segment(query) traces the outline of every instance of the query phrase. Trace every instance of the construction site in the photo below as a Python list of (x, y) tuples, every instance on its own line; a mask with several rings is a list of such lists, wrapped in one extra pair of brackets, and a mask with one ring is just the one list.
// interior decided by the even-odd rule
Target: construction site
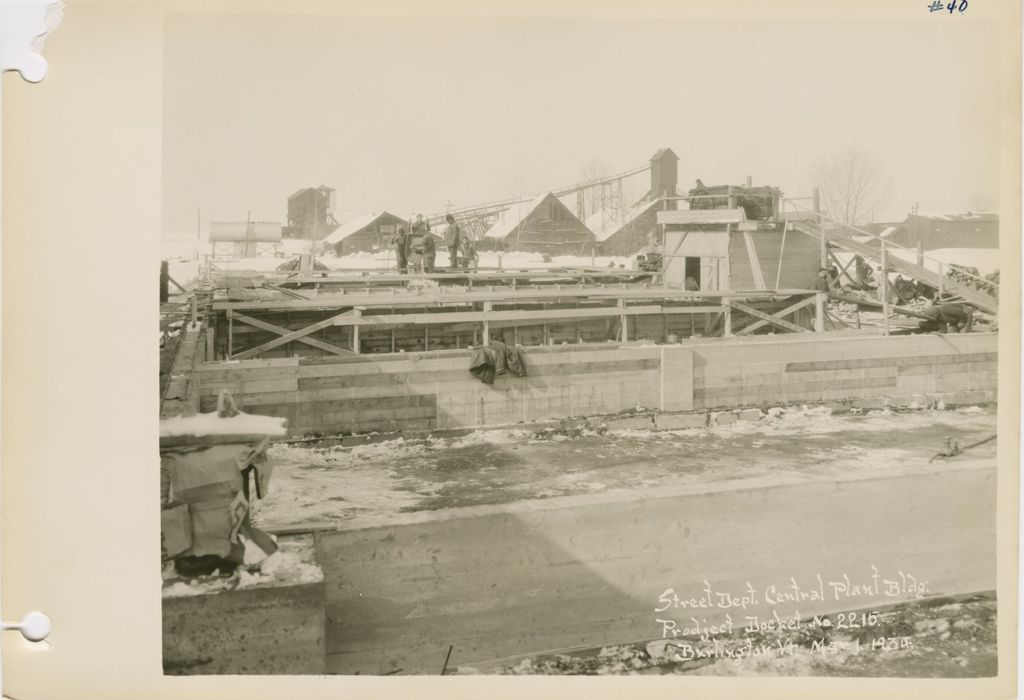
[[(664, 147), (636, 168), (539, 193), (411, 217), (382, 212), (339, 223), (329, 187), (302, 189), (288, 199), (288, 223), (211, 223), (209, 249), (191, 259), (165, 262), (160, 273), (164, 673), (412, 674), (583, 673), (984, 676), (995, 670), (995, 542), (998, 274), (942, 250), (979, 250), (998, 255), (998, 219), (987, 213), (923, 215), (874, 228), (834, 219), (817, 191), (790, 194), (741, 174), (735, 184), (681, 184), (679, 157)], [(420, 231), (427, 253), (395, 243)], [(214, 477), (206, 458), (227, 467), (231, 478)], [(222, 499), (213, 510), (206, 484)]]

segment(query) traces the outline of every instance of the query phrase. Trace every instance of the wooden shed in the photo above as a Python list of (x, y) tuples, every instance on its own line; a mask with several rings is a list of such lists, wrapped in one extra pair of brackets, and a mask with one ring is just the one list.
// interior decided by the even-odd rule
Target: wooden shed
[(338, 256), (346, 255), (357, 252), (367, 252), (390, 247), (399, 226), (408, 226), (408, 221), (386, 211), (378, 214), (369, 214), (343, 223), (322, 241), (325, 248), (333, 249)]
[(515, 204), (500, 214), (495, 222), (484, 234), (478, 246), (482, 249), (492, 249), (540, 252), (558, 255), (574, 255), (591, 254), (595, 244), (595, 237), (585, 224), (551, 192), (537, 196), (534, 200)]
[(748, 221), (742, 208), (730, 209), (666, 211), (657, 212), (658, 223), (664, 225), (665, 281), (669, 287), (684, 288), (686, 279), (691, 276), (702, 291), (730, 290), (737, 291), (760, 291), (780, 289), (812, 289), (820, 266), (820, 243), (803, 233), (788, 229), (783, 222)]

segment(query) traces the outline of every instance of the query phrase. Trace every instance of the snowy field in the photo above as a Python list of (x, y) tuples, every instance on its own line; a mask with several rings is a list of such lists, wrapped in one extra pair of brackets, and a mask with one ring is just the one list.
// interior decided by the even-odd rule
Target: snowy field
[[(938, 469), (942, 463), (928, 464), (950, 435), (966, 445), (995, 433), (995, 410), (978, 408), (905, 412), (873, 411), (865, 415), (833, 414), (828, 407), (773, 409), (765, 419), (755, 423), (740, 422), (707, 428), (660, 432), (634, 431), (607, 432), (518, 429), (479, 431), (460, 438), (399, 439), (347, 448), (318, 448), (295, 444), (278, 444), (270, 449), (276, 465), (269, 495), (256, 504), (257, 524), (266, 527), (312, 523), (351, 524), (400, 513), (566, 496), (621, 492), (667, 485), (697, 485), (755, 477), (829, 478), (852, 474), (877, 475)], [(962, 459), (994, 459), (995, 441), (969, 451)]]

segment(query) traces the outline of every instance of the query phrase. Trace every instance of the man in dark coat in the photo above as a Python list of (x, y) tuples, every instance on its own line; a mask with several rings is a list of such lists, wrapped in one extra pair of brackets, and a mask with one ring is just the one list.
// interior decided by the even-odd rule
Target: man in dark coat
[(935, 331), (949, 333), (968, 333), (972, 331), (973, 325), (974, 310), (968, 305), (961, 303), (931, 303), (923, 310), (933, 320), (923, 321), (919, 324), (922, 330)]
[(461, 231), (452, 214), (447, 214), (446, 219), (447, 225), (444, 236), (449, 255), (450, 264), (449, 265), (452, 270), (458, 269), (458, 257), (461, 246)]
[(406, 274), (408, 266), (408, 254), (407, 250), (408, 240), (408, 235), (404, 226), (399, 226), (395, 239), (395, 249), (398, 269), (401, 274)]

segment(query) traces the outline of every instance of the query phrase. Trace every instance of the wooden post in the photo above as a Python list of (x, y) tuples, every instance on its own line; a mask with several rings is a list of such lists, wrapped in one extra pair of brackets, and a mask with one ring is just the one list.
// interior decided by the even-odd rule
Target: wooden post
[(823, 332), (825, 329), (824, 317), (825, 311), (825, 303), (826, 293), (818, 291), (815, 296), (815, 332)]
[(362, 309), (357, 308), (352, 311), (356, 321), (352, 326), (353, 352), (360, 355), (360, 329), (359, 320), (362, 314)]
[(723, 337), (732, 337), (731, 309), (732, 310), (731, 302), (728, 298), (722, 299), (725, 303), (725, 309), (723, 313)]
[(820, 268), (827, 269), (828, 265), (827, 252), (827, 245), (825, 231), (825, 224), (822, 217), (820, 207), (820, 192), (818, 188), (813, 188), (813, 210), (815, 214), (815, 221), (820, 229)]
[(889, 336), (889, 289), (888, 268), (887, 247), (885, 241), (881, 242), (881, 271), (882, 279), (880, 280), (883, 311), (883, 323), (884, 335)]
[(482, 335), (482, 343), (486, 346), (490, 344), (489, 321), (487, 316), (491, 310), (491, 301), (483, 301), (483, 311), (484, 315)]
[(620, 339), (622, 343), (628, 342), (628, 318), (625, 312), (626, 304), (625, 299), (620, 298), (617, 303), (618, 306), (621, 310), (619, 318), (621, 327), (620, 334)]
[(206, 336), (206, 348), (205, 361), (213, 361), (215, 358), (215, 333), (213, 324), (208, 321), (208, 324)]

